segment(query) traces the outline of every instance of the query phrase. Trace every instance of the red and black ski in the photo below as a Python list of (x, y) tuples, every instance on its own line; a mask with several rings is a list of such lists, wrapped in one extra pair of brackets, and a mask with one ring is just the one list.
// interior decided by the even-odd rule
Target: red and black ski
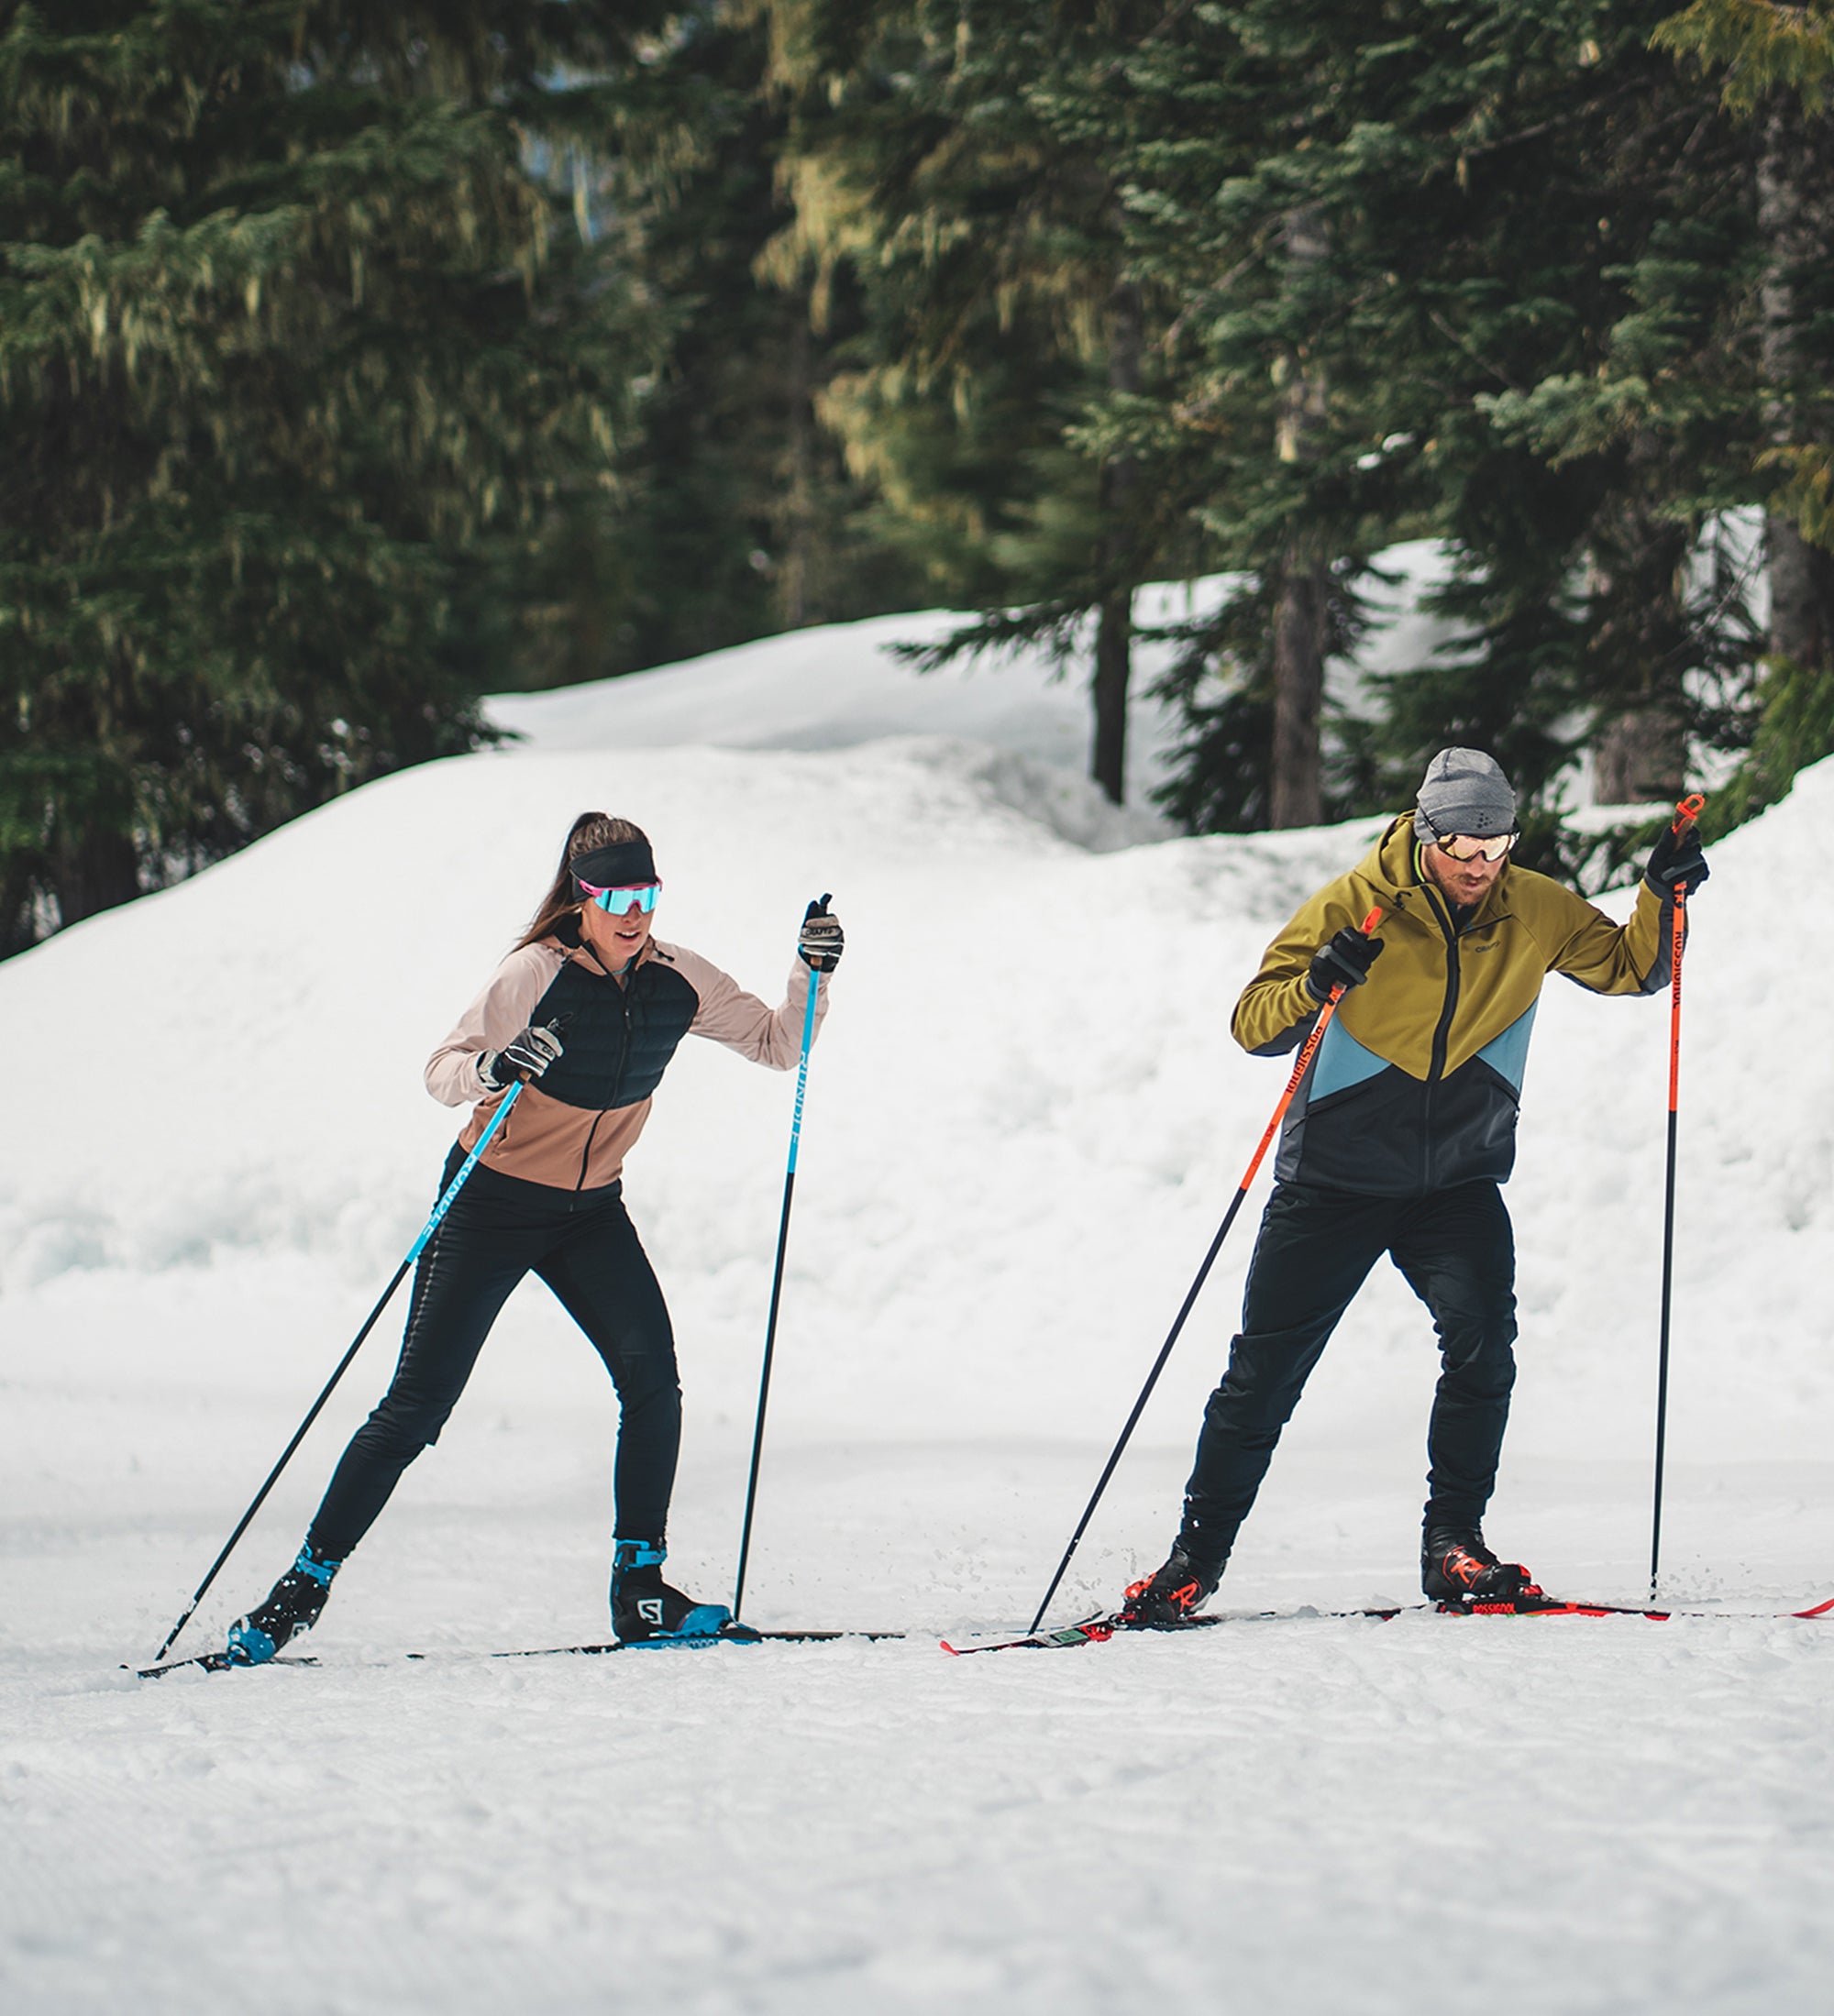
[[(1544, 1618), (1569, 1616), (1631, 1616), (1650, 1621), (1712, 1617), (1834, 1618), (1834, 1597), (1803, 1609), (1758, 1613), (1730, 1613), (1574, 1602), (1541, 1596), (1535, 1601), (1464, 1605), (1422, 1603), (1408, 1605), (1343, 1609), (1199, 1614), (1176, 1625), (1151, 1627), (1160, 1634), (1250, 1623), (1367, 1619), (1385, 1622), (1403, 1614), (1427, 1612), (1449, 1615), (1505, 1615)], [(941, 1647), (954, 1656), (1017, 1649), (1063, 1649), (1100, 1643), (1139, 1628), (1126, 1624), (1119, 1614), (1110, 1611), (1056, 1629), (956, 1644), (945, 1638)]]

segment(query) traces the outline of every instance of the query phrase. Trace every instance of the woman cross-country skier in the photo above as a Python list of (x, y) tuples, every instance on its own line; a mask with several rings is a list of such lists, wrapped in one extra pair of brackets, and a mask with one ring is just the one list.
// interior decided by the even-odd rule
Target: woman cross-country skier
[(574, 821), (555, 879), (525, 932), (429, 1060), (425, 1079), (435, 1098), (473, 1108), (444, 1167), (443, 1192), (516, 1081), (525, 1085), (418, 1261), (400, 1359), (390, 1388), (341, 1457), (296, 1560), (261, 1603), (229, 1629), (230, 1658), (260, 1664), (318, 1620), (333, 1578), (380, 1513), (406, 1466), (438, 1436), (510, 1292), (531, 1271), (545, 1281), (603, 1359), (619, 1397), (611, 1600), (613, 1631), (621, 1641), (710, 1636), (732, 1622), (724, 1606), (697, 1603), (662, 1580), (666, 1526), (680, 1436), (680, 1396), (669, 1314), (622, 1200), (622, 1163), (643, 1129), (657, 1084), (684, 1035), (707, 1036), (768, 1067), (786, 1070), (799, 1059), (810, 986), (818, 987), (817, 1020), (828, 1007), (821, 976), (834, 971), (844, 946), (840, 924), (821, 903), (809, 906), (786, 999), (773, 1010), (699, 954), (650, 935), (660, 887), (647, 838), (631, 822), (593, 812)]

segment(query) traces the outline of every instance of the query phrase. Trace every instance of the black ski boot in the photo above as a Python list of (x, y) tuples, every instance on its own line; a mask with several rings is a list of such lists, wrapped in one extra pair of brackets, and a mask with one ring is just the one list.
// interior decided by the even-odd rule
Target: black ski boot
[(1477, 1527), (1432, 1527), (1424, 1534), (1421, 1567), (1423, 1592), (1444, 1608), (1469, 1611), (1491, 1609), (1523, 1610), (1544, 1606), (1546, 1598), (1523, 1564), (1504, 1564), (1486, 1544)]
[(1128, 1587), (1122, 1605), (1117, 1614), (1121, 1627), (1133, 1629), (1165, 1629), (1181, 1627), (1219, 1585), (1223, 1564), (1210, 1565), (1198, 1561), (1176, 1545), (1167, 1559), (1153, 1575)]
[(281, 1578), (261, 1604), (229, 1626), (226, 1649), (228, 1658), (237, 1664), (257, 1664), (271, 1661), (282, 1647), (309, 1630), (317, 1620), (327, 1602), (330, 1581), (343, 1563), (326, 1558), (307, 1542), (291, 1569)]
[(620, 1643), (688, 1642), (723, 1636), (750, 1637), (756, 1635), (734, 1624), (730, 1611), (724, 1605), (700, 1603), (664, 1581), (659, 1571), (667, 1552), (662, 1541), (615, 1539), (610, 1590), (613, 1629)]

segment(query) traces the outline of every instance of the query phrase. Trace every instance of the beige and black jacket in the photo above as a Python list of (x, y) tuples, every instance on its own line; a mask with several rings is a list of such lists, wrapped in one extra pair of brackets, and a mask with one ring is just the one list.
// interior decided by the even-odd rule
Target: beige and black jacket
[[(684, 947), (647, 940), (635, 965), (621, 978), (609, 974), (581, 940), (570, 917), (547, 939), (510, 953), (431, 1056), (425, 1071), (428, 1091), (447, 1106), (476, 1102), (458, 1141), (467, 1151), (475, 1145), (504, 1096), (483, 1084), (478, 1066), (483, 1052), (501, 1049), (532, 1023), (559, 1023), (564, 1054), (522, 1093), (484, 1151), (483, 1165), (503, 1174), (555, 1188), (593, 1191), (619, 1180), (624, 1157), (645, 1128), (652, 1096), (680, 1040), (691, 1034), (709, 1038), (771, 1068), (789, 1069), (799, 1059), (810, 986), (818, 978), (799, 956), (793, 961), (786, 998), (773, 1009), (705, 959)], [(828, 990), (823, 975), (815, 1010), (817, 1027), (826, 1014)]]

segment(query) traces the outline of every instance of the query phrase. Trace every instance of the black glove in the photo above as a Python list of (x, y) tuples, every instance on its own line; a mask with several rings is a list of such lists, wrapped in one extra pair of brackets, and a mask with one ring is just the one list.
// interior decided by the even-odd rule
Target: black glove
[(556, 1026), (525, 1028), (500, 1051), (485, 1051), (479, 1058), (479, 1073), (485, 1085), (492, 1090), (503, 1090), (519, 1080), (529, 1083), (539, 1078), (562, 1053), (564, 1047)]
[(1306, 988), (1320, 1005), (1329, 1000), (1333, 987), (1348, 988), (1363, 985), (1374, 962), (1384, 950), (1383, 941), (1352, 926), (1345, 926), (1314, 954), (1305, 978)]
[(1663, 832), (1650, 854), (1645, 870), (1645, 881), (1656, 895), (1664, 896), (1678, 883), (1685, 883), (1687, 896), (1692, 897), (1710, 874), (1694, 822), (1690, 821), (1679, 832), (1671, 827)]
[(820, 899), (810, 903), (799, 936), (799, 954), (816, 973), (832, 973), (838, 964), (844, 949), (844, 934), (840, 922), (827, 912), (832, 894), (824, 894)]

